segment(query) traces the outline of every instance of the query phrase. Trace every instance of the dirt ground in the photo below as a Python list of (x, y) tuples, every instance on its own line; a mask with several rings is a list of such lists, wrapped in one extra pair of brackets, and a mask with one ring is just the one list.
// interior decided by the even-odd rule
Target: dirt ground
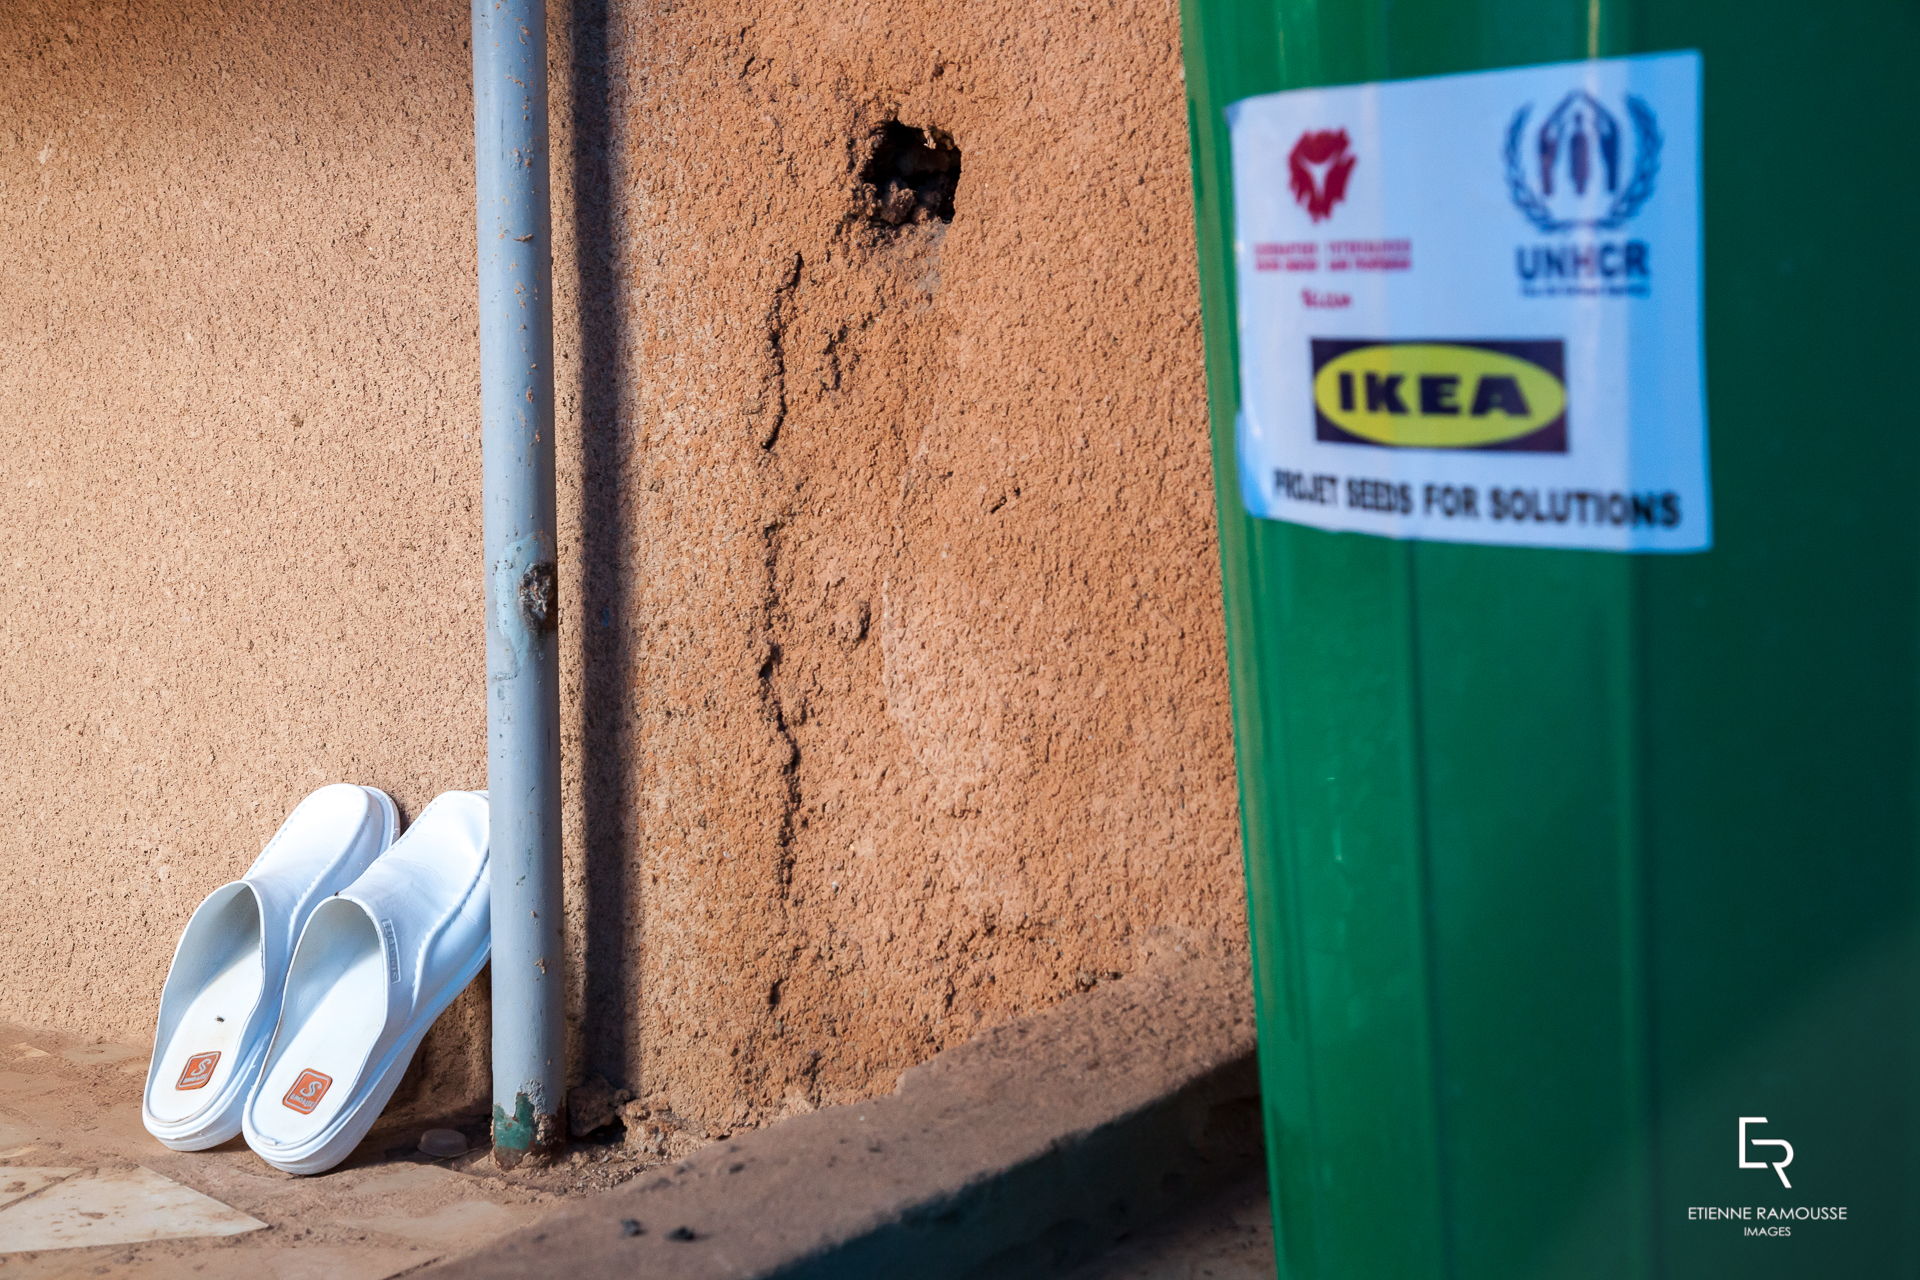
[[(564, 1161), (549, 1168), (501, 1174), (484, 1154), (485, 1124), (479, 1115), (440, 1117), (402, 1112), (383, 1121), (356, 1155), (333, 1173), (308, 1179), (284, 1174), (258, 1161), (239, 1139), (209, 1152), (172, 1153), (141, 1128), (137, 1101), (147, 1062), (145, 1050), (111, 1042), (81, 1042), (0, 1023), (0, 1280), (73, 1280), (120, 1276), (152, 1280), (386, 1280), (446, 1257), (469, 1253), (544, 1215), (566, 1198), (610, 1188), (665, 1162), (658, 1129), (637, 1123), (625, 1140), (578, 1140)], [(1272, 1280), (1272, 1239), (1263, 1180), (1254, 1177), (1224, 1189), (1172, 1219), (1156, 1224), (1073, 1274), (1072, 1280)], [(102, 1244), (14, 1253), (25, 1230), (43, 1227), (50, 1190), (37, 1187), (31, 1175), (48, 1168), (60, 1172), (73, 1209), (66, 1223), (107, 1239)], [(210, 1199), (203, 1207), (239, 1221), (217, 1228), (234, 1234), (131, 1241), (144, 1228), (192, 1230), (176, 1203), (181, 1187)], [(147, 1203), (124, 1196), (93, 1211), (77, 1195), (89, 1178), (148, 1170)], [(464, 1156), (433, 1160), (418, 1149), (427, 1128), (459, 1128), (472, 1146)], [(683, 1143), (668, 1137), (677, 1159)]]
[[(282, 1173), (259, 1161), (239, 1138), (207, 1153), (170, 1152), (145, 1133), (137, 1111), (148, 1051), (114, 1042), (81, 1042), (0, 1024), (0, 1280), (43, 1280), (122, 1275), (148, 1280), (383, 1280), (451, 1254), (467, 1252), (539, 1216), (561, 1197), (610, 1187), (661, 1161), (613, 1142), (581, 1142), (554, 1168), (501, 1174), (484, 1152), (486, 1123), (478, 1116), (434, 1117), (402, 1112), (382, 1122), (349, 1162), (330, 1174), (306, 1179)], [(8, 1198), (24, 1170), (66, 1170), (69, 1194), (95, 1173), (146, 1169), (266, 1225), (230, 1235), (12, 1253), (5, 1251), (44, 1216), (35, 1202), (50, 1193)], [(79, 1226), (110, 1236), (139, 1230), (143, 1205), (120, 1200), (99, 1215), (76, 1203)], [(427, 1127), (459, 1128), (473, 1145), (467, 1155), (447, 1160), (427, 1158), (417, 1147)], [(157, 1202), (153, 1208), (162, 1221), (181, 1214)]]

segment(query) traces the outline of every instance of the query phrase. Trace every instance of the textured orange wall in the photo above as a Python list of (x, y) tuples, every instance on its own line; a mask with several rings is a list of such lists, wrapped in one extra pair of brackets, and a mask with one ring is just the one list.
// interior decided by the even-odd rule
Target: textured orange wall
[[(621, 1083), (700, 1134), (879, 1089), (937, 1048), (1138, 963), (1151, 939), (1236, 944), (1241, 908), (1174, 6), (954, 2), (634, 5), (587, 0), (554, 16), (556, 217), (568, 825), (579, 1071)], [(0, 474), (13, 588), (0, 624), (0, 875), (0, 1017), (120, 1035), (144, 1034), (174, 936), (197, 899), (239, 870), (299, 794), (336, 777), (387, 787), (410, 815), (440, 788), (482, 785), (484, 759), (466, 11), (464, 5), (67, 3), (0, 10), (0, 198), (11, 231), (0, 282), (14, 339), (0, 368)], [(866, 220), (855, 174), (874, 128), (891, 118), (949, 134), (964, 156), (954, 219), (883, 230)], [(484, 997), (471, 993), (431, 1041), (416, 1101), (459, 1104), (483, 1089)]]

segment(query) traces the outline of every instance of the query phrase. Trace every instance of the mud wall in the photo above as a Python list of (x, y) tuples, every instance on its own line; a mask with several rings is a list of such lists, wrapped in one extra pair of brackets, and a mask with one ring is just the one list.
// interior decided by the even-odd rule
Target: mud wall
[[(709, 1134), (889, 1086), (898, 1071), (985, 1026), (1132, 969), (1151, 947), (1236, 945), (1241, 907), (1174, 9), (1170, 3), (581, 3), (556, 9), (553, 31), (567, 817), (578, 1072), (629, 1088), (666, 1123)], [(439, 789), (484, 785), (467, 19), (463, 4), (57, 2), (0, 9), (0, 198), (11, 234), (0, 282), (14, 333), (0, 371), (0, 501), (9, 515), (10, 605), (0, 619), (0, 876), (0, 1016), (105, 1036), (144, 1037), (174, 938), (198, 897), (238, 872), (301, 793), (334, 778), (383, 786), (410, 816)], [(413, 1093), (419, 1105), (460, 1106), (484, 1092), (485, 997), (471, 992), (433, 1036)]]

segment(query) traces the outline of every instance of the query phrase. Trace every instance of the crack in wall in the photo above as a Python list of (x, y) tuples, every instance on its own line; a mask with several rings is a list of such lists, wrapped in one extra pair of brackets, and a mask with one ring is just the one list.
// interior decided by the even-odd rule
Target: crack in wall
[(796, 251), (785, 275), (774, 291), (768, 307), (765, 323), (769, 373), (765, 377), (761, 400), (762, 410), (771, 402), (770, 419), (759, 441), (762, 450), (772, 450), (785, 424), (788, 409), (786, 335), (804, 263), (803, 255)]
[[(756, 736), (753, 778), (755, 877), (775, 899), (766, 903), (769, 936), (756, 944), (755, 982), (762, 1006), (747, 1033), (753, 1066), (740, 1069), (747, 1092), (783, 1089), (784, 1103), (765, 1098), (760, 1106), (821, 1105), (845, 1069), (828, 1049), (850, 1025), (827, 1009), (821, 989), (861, 963), (860, 931), (818, 926), (822, 904), (843, 889), (835, 870), (859, 855), (828, 846), (842, 796), (815, 795), (799, 764), (833, 769), (857, 751), (841, 737), (848, 698), (870, 679), (883, 701), (888, 680), (883, 661), (855, 660), (850, 652), (873, 640), (877, 622), (874, 592), (884, 590), (886, 563), (904, 535), (898, 512), (877, 545), (842, 536), (827, 516), (840, 499), (886, 498), (868, 488), (858, 467), (823, 477), (837, 496), (812, 488), (828, 458), (842, 459), (842, 449), (869, 450), (881, 473), (914, 470), (908, 423), (921, 418), (917, 410), (894, 411), (901, 402), (920, 405), (929, 394), (918, 379), (877, 391), (862, 378), (862, 355), (878, 342), (890, 365), (903, 359), (902, 339), (920, 354), (938, 346), (940, 318), (928, 316), (946, 223), (937, 219), (877, 233), (861, 220), (834, 227), (826, 244), (810, 246), (816, 260), (810, 274), (803, 252), (776, 249), (758, 279), (764, 322), (753, 338), (759, 346), (753, 461), (762, 514), (748, 529), (760, 537), (749, 625), (754, 628)], [(948, 1018), (960, 999), (953, 983), (928, 993), (930, 1018)], [(854, 441), (818, 435), (823, 425), (841, 426), (850, 414), (872, 418)]]
[(758, 675), (762, 709), (776, 737), (780, 791), (780, 807), (775, 827), (776, 870), (783, 902), (790, 898), (802, 797), (798, 774), (800, 748), (777, 684), (777, 673), (783, 654), (779, 637), (778, 620), (782, 605), (779, 577), (782, 522), (776, 519), (764, 526), (764, 588), (762, 614), (764, 654)]
[[(796, 904), (793, 896), (803, 795), (799, 775), (800, 749), (793, 721), (789, 709), (780, 689), (783, 632), (790, 619), (783, 601), (781, 577), (784, 518), (769, 519), (762, 527), (763, 577), (760, 620), (763, 653), (757, 680), (762, 714), (773, 737), (773, 757), (776, 812), (772, 820), (772, 874), (777, 886), (780, 939), (769, 955), (764, 1028), (753, 1035), (757, 1042), (764, 1036), (766, 1062), (752, 1076), (764, 1081), (773, 1062), (788, 1057), (779, 1046), (788, 1045), (788, 1012), (781, 1007), (786, 986), (795, 977), (801, 963), (801, 949), (796, 943)], [(799, 1084), (808, 1100), (817, 1104), (818, 1086), (812, 1075), (818, 1067), (795, 1069), (789, 1062), (790, 1079)]]

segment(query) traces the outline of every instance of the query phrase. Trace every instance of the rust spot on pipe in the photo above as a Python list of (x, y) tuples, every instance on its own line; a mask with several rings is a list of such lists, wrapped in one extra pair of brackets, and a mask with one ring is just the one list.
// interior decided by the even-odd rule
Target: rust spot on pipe
[(557, 572), (555, 564), (550, 561), (540, 561), (528, 567), (518, 584), (518, 598), (522, 612), (535, 631), (553, 630), (557, 620)]

